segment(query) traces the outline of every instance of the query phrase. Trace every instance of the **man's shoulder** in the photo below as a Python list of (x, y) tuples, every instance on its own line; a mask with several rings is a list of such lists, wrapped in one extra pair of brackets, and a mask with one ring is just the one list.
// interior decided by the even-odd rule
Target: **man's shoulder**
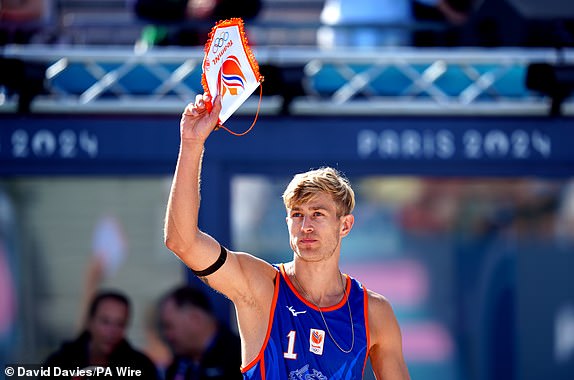
[(389, 300), (379, 293), (372, 291), (368, 291), (368, 320), (371, 337), (371, 343), (373, 344), (383, 337), (393, 333), (394, 330), (398, 331), (398, 327), (396, 317), (392, 306)]
[(368, 305), (368, 309), (370, 314), (380, 314), (384, 315), (389, 314), (393, 314), (392, 306), (388, 299), (384, 296), (374, 291), (367, 289)]
[(158, 379), (158, 374), (154, 363), (146, 354), (134, 348), (126, 341), (124, 341), (114, 354), (114, 358), (110, 361), (117, 366), (123, 366), (127, 364), (133, 365), (135, 370), (136, 369), (143, 371), (142, 379)]
[(126, 340), (124, 340), (113, 355), (114, 357), (113, 361), (119, 361), (117, 362), (128, 361), (143, 364), (143, 365), (154, 366), (152, 360), (144, 353), (135, 348)]
[(82, 365), (80, 362), (84, 360), (86, 356), (87, 342), (83, 334), (72, 340), (64, 341), (59, 348), (50, 354), (45, 361), (48, 365)]

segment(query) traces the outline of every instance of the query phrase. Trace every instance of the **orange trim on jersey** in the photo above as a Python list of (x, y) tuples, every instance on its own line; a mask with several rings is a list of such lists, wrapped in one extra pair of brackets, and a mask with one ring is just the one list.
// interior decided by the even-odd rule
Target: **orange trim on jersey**
[(263, 344), (257, 356), (249, 363), (245, 366), (240, 368), (242, 373), (246, 372), (254, 366), (258, 362), (261, 360), (262, 364), (262, 379), (265, 379), (264, 372), (264, 352), (269, 340), (273, 323), (277, 302), (279, 292), (280, 274), (278, 270), (275, 279), (275, 286), (272, 304), (271, 305), (270, 313), (267, 330), (266, 336)]
[(265, 380), (266, 378), (266, 372), (264, 356), (262, 356), (261, 360), (260, 371), (260, 375), (262, 380)]
[[(303, 297), (297, 290), (286, 273), (285, 271), (284, 264), (280, 264), (281, 273), (286, 282), (289, 287), (298, 298), (309, 307), (317, 311), (320, 311), (317, 307)], [(326, 312), (333, 311), (338, 309), (345, 305), (346, 301), (349, 297), (351, 288), (350, 279), (349, 275), (343, 274), (346, 278), (346, 284), (345, 297), (342, 298), (340, 302), (335, 305), (329, 307), (321, 308), (321, 311)]]
[(364, 373), (367, 363), (367, 361), (370, 355), (370, 330), (369, 321), (368, 308), (369, 300), (368, 293), (366, 287), (363, 286), (364, 296), (364, 313), (365, 327), (366, 333), (367, 349), (367, 353), (365, 357), (365, 360), (363, 368), (363, 375), (364, 377)]

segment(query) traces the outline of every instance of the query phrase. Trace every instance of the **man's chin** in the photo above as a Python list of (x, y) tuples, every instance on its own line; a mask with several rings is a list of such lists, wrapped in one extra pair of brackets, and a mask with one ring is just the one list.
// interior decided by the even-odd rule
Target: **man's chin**
[(301, 259), (305, 261), (312, 262), (314, 262), (321, 261), (322, 257), (317, 250), (307, 249), (299, 249), (295, 254)]
[(106, 355), (111, 355), (114, 351), (119, 345), (120, 344), (115, 344), (109, 343), (111, 344), (102, 344), (102, 346), (100, 348), (101, 352)]

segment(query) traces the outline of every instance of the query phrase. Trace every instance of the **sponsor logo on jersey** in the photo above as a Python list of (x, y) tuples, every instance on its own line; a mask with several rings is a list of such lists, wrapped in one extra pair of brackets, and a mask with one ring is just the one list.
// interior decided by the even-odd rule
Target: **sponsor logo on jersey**
[(311, 352), (317, 355), (322, 355), (323, 353), (324, 344), (325, 338), (325, 331), (317, 329), (310, 329), (310, 352)]
[(307, 312), (307, 310), (297, 311), (295, 310), (293, 306), (286, 306), (290, 312), (291, 312), (293, 316), (298, 316), (299, 314), (303, 314)]

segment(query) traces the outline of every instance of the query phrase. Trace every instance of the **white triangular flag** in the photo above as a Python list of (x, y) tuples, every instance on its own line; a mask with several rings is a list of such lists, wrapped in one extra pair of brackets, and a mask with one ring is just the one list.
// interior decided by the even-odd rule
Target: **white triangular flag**
[(245, 101), (257, 88), (260, 84), (262, 77), (259, 72), (259, 67), (245, 37), (243, 21), (238, 17), (218, 22), (213, 28), (205, 47), (205, 56), (203, 62), (202, 84), (205, 92), (214, 99), (217, 95), (221, 95), (222, 108), (219, 118), (220, 124), (224, 123)]

